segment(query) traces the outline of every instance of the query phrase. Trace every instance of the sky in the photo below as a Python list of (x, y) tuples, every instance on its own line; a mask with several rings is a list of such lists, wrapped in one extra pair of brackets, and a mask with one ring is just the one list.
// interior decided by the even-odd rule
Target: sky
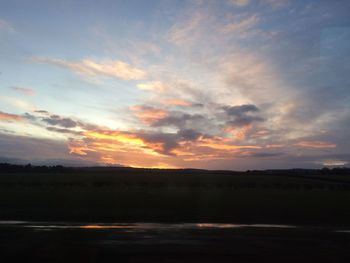
[(238, 170), (263, 169), (340, 167), (350, 165), (350, 1), (346, 0), (154, 0), (104, 0), (98, 1), (48, 0), (0, 0), (0, 162), (79, 166), (102, 165), (119, 165), (136, 167), (226, 169)]

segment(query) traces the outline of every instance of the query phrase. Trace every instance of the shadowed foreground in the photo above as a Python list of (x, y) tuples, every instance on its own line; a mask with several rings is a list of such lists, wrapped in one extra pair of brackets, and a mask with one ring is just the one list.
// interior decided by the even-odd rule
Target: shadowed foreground
[(188, 227), (180, 225), (156, 224), (135, 229), (129, 225), (115, 225), (111, 228), (92, 225), (79, 226), (68, 224), (46, 223), (34, 223), (21, 225), (0, 225), (0, 246), (2, 258), (2, 262), (27, 262), (31, 261), (40, 262), (350, 262), (350, 234), (345, 232), (335, 232), (338, 230), (331, 228), (287, 228), (265, 227), (234, 227), (208, 225), (193, 227)]
[[(0, 220), (20, 220), (25, 222), (0, 221), (0, 242), (1, 262), (209, 262), (350, 262), (350, 183), (349, 170), (300, 170), (240, 172), (191, 170), (161, 170), (118, 168), (95, 168), (27, 167), (3, 165), (0, 170)], [(257, 224), (274, 224), (298, 226), (290, 227), (262, 226)], [(154, 222), (136, 224), (132, 222)], [(224, 223), (216, 225), (211, 222)]]
[(120, 168), (83, 168), (3, 166), (0, 175), (0, 220), (70, 221), (95, 222), (221, 222), (251, 224), (263, 223), (268, 224), (279, 224), (332, 226), (350, 226), (350, 178), (348, 169), (332, 170), (294, 170), (241, 172), (193, 170), (163, 170)]

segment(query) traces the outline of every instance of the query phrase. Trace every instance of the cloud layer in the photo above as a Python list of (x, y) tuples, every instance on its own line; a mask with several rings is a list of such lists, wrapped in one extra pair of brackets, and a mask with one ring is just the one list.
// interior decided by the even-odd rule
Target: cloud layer
[(144, 71), (138, 68), (132, 66), (124, 62), (120, 61), (114, 61), (110, 60), (97, 62), (93, 60), (87, 59), (80, 61), (68, 61), (59, 59), (55, 59), (40, 57), (31, 58), (34, 62), (54, 65), (69, 69), (74, 72), (94, 77), (99, 76), (103, 76), (110, 77), (118, 79), (127, 80), (133, 80), (144, 79), (146, 75)]
[(155, 167), (188, 167), (222, 169), (284, 168), (291, 167), (320, 167), (327, 164), (346, 165), (349, 161), (350, 107), (349, 76), (350, 32), (347, 26), (349, 5), (346, 1), (306, 1), (268, 0), (184, 1), (150, 1), (136, 12), (130, 2), (119, 2), (109, 6), (102, 3), (81, 6), (63, 19), (61, 15), (66, 9), (60, 5), (47, 7), (47, 15), (58, 18), (38, 24), (38, 7), (34, 3), (26, 24), (18, 20), (16, 7), (2, 20), (0, 10), (1, 86), (5, 87), (0, 97), (0, 148), (7, 149), (9, 158), (30, 159), (32, 150), (36, 158), (40, 158), (40, 149), (34, 149), (36, 141), (42, 148), (42, 158), (80, 160), (92, 163)]

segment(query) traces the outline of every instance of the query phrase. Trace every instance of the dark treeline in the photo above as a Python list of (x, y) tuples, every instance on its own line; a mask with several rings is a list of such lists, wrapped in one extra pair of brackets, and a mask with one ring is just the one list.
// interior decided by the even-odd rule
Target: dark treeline
[(300, 168), (292, 169), (281, 169), (259, 170), (236, 171), (228, 170), (209, 170), (185, 168), (183, 169), (168, 169), (146, 168), (117, 167), (109, 166), (85, 167), (66, 167), (61, 165), (45, 166), (38, 166), (29, 164), (23, 165), (4, 163), (0, 163), (0, 172), (17, 172), (40, 173), (55, 172), (53, 173), (62, 172), (66, 173), (73, 172), (94, 172), (98, 171), (106, 173), (138, 173), (165, 174), (186, 174), (198, 174), (233, 175), (256, 174), (273, 175), (346, 175), (350, 175), (350, 168), (329, 168), (325, 167), (321, 169), (304, 169)]

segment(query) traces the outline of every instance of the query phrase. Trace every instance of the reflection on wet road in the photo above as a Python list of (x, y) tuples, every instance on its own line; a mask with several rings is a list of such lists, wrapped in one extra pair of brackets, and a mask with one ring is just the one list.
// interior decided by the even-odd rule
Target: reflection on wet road
[(34, 259), (38, 262), (157, 262), (274, 262), (346, 262), (350, 262), (350, 231), (344, 228), (311, 227), (287, 225), (265, 224), (198, 223), (179, 223), (175, 224), (159, 223), (88, 223), (52, 222), (0, 221), (0, 246), (1, 256), (5, 262), (19, 261), (26, 262), (30, 259)]

